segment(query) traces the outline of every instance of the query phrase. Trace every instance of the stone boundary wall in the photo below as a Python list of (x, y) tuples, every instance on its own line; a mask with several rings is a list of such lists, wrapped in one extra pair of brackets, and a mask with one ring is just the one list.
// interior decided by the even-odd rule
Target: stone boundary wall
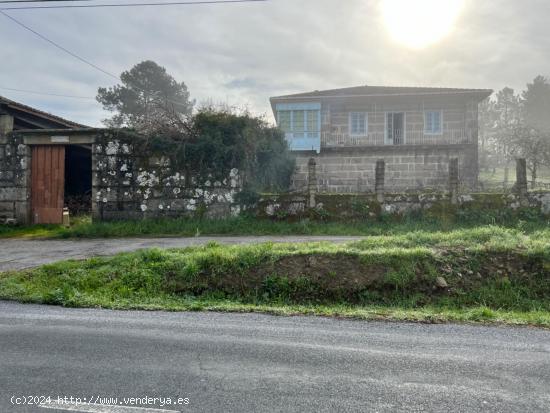
[(386, 174), (385, 185), (387, 190), (397, 192), (407, 190), (415, 190), (447, 188), (448, 182), (449, 160), (455, 158), (459, 158), (460, 181), (462, 186), (472, 188), (476, 186), (478, 174), (477, 157), (477, 145), (443, 145), (439, 146), (433, 145), (420, 147), (402, 146), (389, 146), (385, 147), (325, 149), (319, 154), (298, 153), (296, 159), (296, 171), (293, 177), (293, 189), (297, 191), (303, 191), (307, 188), (308, 163), (311, 156), (315, 159), (317, 166), (317, 175), (319, 192), (336, 193), (366, 193), (375, 191), (375, 168), (377, 160), (384, 160), (386, 165)]
[(117, 134), (106, 132), (96, 137), (96, 142), (92, 148), (92, 215), (94, 220), (113, 220), (192, 216), (204, 216), (210, 218), (219, 218), (238, 215), (241, 210), (234, 198), (243, 186), (237, 169), (229, 170), (224, 179), (215, 179), (208, 175), (204, 177), (190, 176), (174, 167), (169, 157), (144, 152), (141, 147), (142, 142), (137, 143), (131, 138), (122, 138)]
[(30, 148), (22, 143), (22, 138), (8, 138), (9, 134), (3, 133), (0, 129), (0, 223), (4, 223), (27, 222), (30, 218), (29, 212), (30, 208), (30, 167), (31, 161)]
[(550, 216), (550, 191), (528, 192), (523, 197), (517, 194), (487, 193), (477, 193), (458, 195), (454, 204), (450, 193), (385, 194), (383, 202), (378, 201), (376, 194), (315, 194), (315, 206), (310, 206), (309, 195), (303, 194), (269, 195), (263, 196), (253, 210), (254, 215), (262, 218), (283, 219), (297, 219), (309, 217), (340, 220), (349, 219), (363, 219), (374, 218), (384, 215), (403, 216), (408, 214), (421, 212), (431, 214), (436, 217), (441, 217), (455, 214), (460, 211), (493, 212), (502, 212), (503, 210), (518, 211), (530, 208), (545, 216)]
[[(235, 200), (242, 187), (242, 180), (239, 171), (233, 168), (223, 172), (218, 171), (199, 178), (174, 167), (169, 157), (152, 154), (145, 149), (143, 140), (136, 140), (134, 135), (127, 134), (121, 131), (92, 131), (83, 133), (90, 139), (92, 154), (92, 216), (94, 220), (121, 220), (166, 217), (195, 217), (220, 218), (238, 215), (242, 209)], [(5, 129), (0, 129), (0, 224), (31, 224), (31, 145), (24, 143), (28, 136), (11, 132), (12, 125), (4, 125)], [(32, 138), (33, 144), (51, 144), (48, 130), (39, 135), (33, 134)], [(0, 118), (0, 128), (3, 122), (9, 118)], [(71, 145), (73, 136), (69, 129), (66, 134), (71, 134)]]

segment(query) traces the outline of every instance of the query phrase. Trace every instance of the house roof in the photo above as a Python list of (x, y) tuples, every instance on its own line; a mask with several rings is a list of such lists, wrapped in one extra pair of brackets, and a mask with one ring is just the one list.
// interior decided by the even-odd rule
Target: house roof
[(401, 96), (408, 95), (412, 96), (419, 95), (447, 95), (451, 94), (455, 95), (466, 94), (475, 96), (480, 98), (480, 100), (490, 96), (493, 92), (491, 89), (476, 89), (454, 88), (424, 87), (404, 87), (382, 86), (370, 86), (366, 85), (362, 86), (326, 90), (320, 91), (318, 90), (310, 92), (286, 95), (271, 98), (272, 100), (283, 99), (312, 98), (347, 97), (387, 96)]
[[(23, 104), (4, 97), (0, 95), (0, 112), (4, 111), (15, 117), (16, 119), (21, 118), (27, 128), (28, 125), (38, 128), (66, 128), (70, 129), (77, 128), (85, 128), (88, 126), (77, 123), (35, 108)], [(33, 120), (41, 120), (42, 122), (35, 123)]]

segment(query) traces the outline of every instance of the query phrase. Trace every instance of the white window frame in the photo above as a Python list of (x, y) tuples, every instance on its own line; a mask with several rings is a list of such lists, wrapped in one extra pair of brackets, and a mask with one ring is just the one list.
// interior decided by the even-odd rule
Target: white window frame
[[(322, 133), (321, 132), (321, 111), (316, 109), (307, 109), (309, 110), (305, 110), (304, 117), (304, 121), (305, 137), (308, 138), (315, 139), (315, 137), (308, 136), (313, 133), (318, 134)], [(307, 112), (316, 112), (316, 130), (310, 131), (308, 127), (309, 127), (309, 113)]]
[(284, 133), (292, 133), (293, 127), (293, 111), (291, 110), (281, 110), (277, 111), (277, 126), (280, 127), (280, 113), (284, 111), (289, 112), (290, 130), (289, 132), (284, 131), (286, 132)]
[[(288, 111), (290, 114), (290, 131), (285, 133), (293, 135), (297, 134), (304, 134), (304, 138), (308, 138), (308, 134), (315, 133), (320, 134), (321, 130), (321, 113), (319, 109), (316, 108), (312, 109), (285, 109), (277, 111), (277, 124), (280, 125), (280, 111)], [(294, 128), (294, 116), (296, 112), (303, 112), (304, 118), (304, 130), (300, 131), (296, 131)], [(308, 128), (309, 124), (308, 119), (309, 118), (308, 113), (310, 111), (315, 111), (317, 116), (316, 130), (309, 130)]]
[[(349, 112), (348, 119), (349, 136), (367, 136), (368, 134), (368, 113), (366, 112)], [(364, 133), (354, 133), (353, 130), (353, 123), (352, 121), (353, 115), (360, 115), (364, 116), (364, 129), (365, 129)]]
[(391, 141), (389, 140), (387, 124), (388, 116), (388, 114), (403, 114), (403, 143), (399, 145), (404, 145), (406, 144), (407, 132), (407, 115), (405, 111), (387, 111), (385, 112), (384, 113), (384, 140), (386, 145), (394, 145), (399, 146), (394, 143), (393, 138)]
[[(444, 122), (443, 121), (443, 111), (441, 110), (425, 110), (424, 113), (424, 134), (427, 135), (434, 135), (432, 136), (442, 135), (443, 133)], [(440, 124), (440, 128), (438, 132), (434, 132), (433, 130), (428, 130), (427, 127), (427, 119), (428, 113), (439, 113)], [(433, 126), (433, 124), (429, 126)]]

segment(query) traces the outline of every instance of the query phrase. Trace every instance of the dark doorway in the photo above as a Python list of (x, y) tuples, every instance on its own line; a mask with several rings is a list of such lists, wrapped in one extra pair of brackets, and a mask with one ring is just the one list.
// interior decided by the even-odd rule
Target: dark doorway
[(90, 213), (92, 204), (91, 196), (92, 188), (92, 167), (91, 148), (87, 146), (70, 145), (66, 147), (65, 166), (65, 206), (69, 209), (71, 216), (86, 214)]
[(404, 113), (400, 112), (394, 113), (387, 113), (387, 118), (386, 122), (387, 132), (386, 131), (387, 139), (390, 144), (397, 145), (404, 144), (405, 128), (405, 117)]

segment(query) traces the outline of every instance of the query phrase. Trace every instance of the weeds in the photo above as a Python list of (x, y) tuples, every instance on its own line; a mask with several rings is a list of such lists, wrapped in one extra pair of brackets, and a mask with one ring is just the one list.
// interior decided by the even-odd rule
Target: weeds
[[(468, 230), (488, 225), (497, 225), (511, 229), (518, 229), (527, 233), (549, 226), (548, 220), (527, 211), (517, 216), (493, 213), (464, 212), (458, 218), (441, 220), (428, 216), (409, 215), (398, 219), (392, 215), (383, 215), (377, 218), (367, 218), (346, 222), (330, 221), (324, 209), (314, 210), (317, 219), (304, 219), (294, 222), (290, 222), (244, 217), (216, 220), (183, 218), (173, 219), (154, 219), (134, 221), (101, 222), (93, 223), (89, 217), (77, 217), (70, 228), (53, 225), (23, 226), (12, 226), (0, 225), (0, 238), (18, 237), (37, 238), (98, 238), (144, 236), (186, 236), (217, 235), (226, 236), (249, 235), (259, 236), (266, 235), (326, 235), (343, 236), (348, 235), (363, 236), (409, 234), (409, 238), (415, 236), (415, 232), (428, 234), (435, 231), (454, 231), (460, 229)], [(355, 206), (367, 214), (368, 205), (359, 204)]]
[[(324, 243), (302, 244), (271, 244), (228, 246), (210, 243), (202, 247), (167, 250), (155, 249), (81, 261), (65, 261), (26, 271), (0, 274), (0, 298), (68, 306), (178, 310), (263, 311), (278, 314), (320, 314), (373, 319), (385, 318), (435, 322), (447, 321), (502, 322), (550, 326), (550, 229), (542, 227), (527, 229), (523, 223), (519, 229), (494, 226), (463, 228), (452, 231), (430, 231), (417, 229), (392, 235), (375, 235), (347, 245)], [(449, 285), (446, 289), (437, 288), (434, 280), (439, 276), (444, 277)]]

